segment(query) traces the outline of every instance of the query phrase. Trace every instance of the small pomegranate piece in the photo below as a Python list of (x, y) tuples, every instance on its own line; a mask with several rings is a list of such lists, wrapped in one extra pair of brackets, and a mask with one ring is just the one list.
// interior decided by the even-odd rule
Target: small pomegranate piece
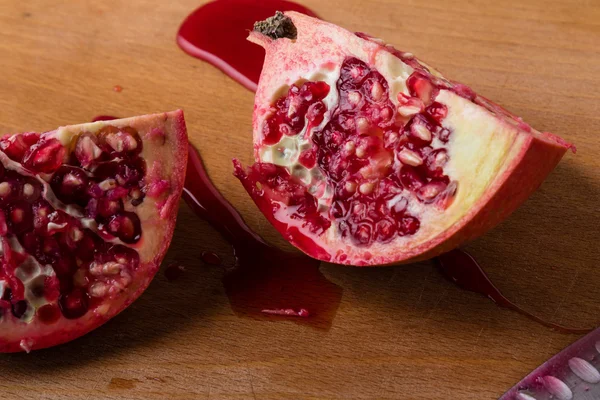
[(358, 265), (381, 265), (408, 262), (434, 257), (482, 234), (503, 220), (533, 192), (572, 146), (556, 136), (534, 130), (517, 117), (478, 95), (467, 86), (450, 81), (411, 54), (399, 51), (381, 41), (364, 34), (354, 34), (335, 25), (294, 12), (285, 12), (256, 24), (248, 39), (266, 48), (266, 58), (255, 99), (253, 131), (256, 164), (246, 170), (235, 161), (235, 173), (261, 210), (286, 239), (312, 257), (336, 263)]
[[(182, 192), (187, 160), (187, 137), (182, 111), (64, 127), (42, 134), (17, 134), (0, 139), (0, 236), (2, 253), (0, 257), (0, 352), (30, 351), (66, 342), (91, 331), (124, 309), (144, 291), (155, 274), (172, 238), (179, 198)], [(164, 133), (165, 141), (153, 140), (151, 133), (158, 130)], [(155, 188), (152, 196), (146, 196), (149, 187)], [(151, 172), (147, 172), (146, 164), (155, 166)]]

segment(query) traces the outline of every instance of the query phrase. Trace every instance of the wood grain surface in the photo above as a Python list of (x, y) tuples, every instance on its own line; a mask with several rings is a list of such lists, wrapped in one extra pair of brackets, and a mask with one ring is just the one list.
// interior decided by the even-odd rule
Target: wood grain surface
[[(368, 270), (322, 264), (321, 271), (344, 291), (330, 329), (316, 329), (289, 321), (257, 321), (234, 314), (221, 284), (222, 269), (201, 264), (200, 252), (214, 249), (229, 266), (233, 261), (229, 245), (182, 204), (174, 242), (163, 265), (177, 259), (186, 264), (185, 278), (169, 283), (160, 272), (145, 294), (130, 308), (98, 330), (72, 343), (30, 354), (0, 355), (0, 399), (495, 399), (535, 367), (579, 337), (546, 329), (473, 293), (462, 291), (443, 279), (431, 263)], [(474, 89), (516, 113), (538, 129), (551, 131), (576, 144), (579, 152), (567, 156), (534, 196), (502, 225), (467, 247), (511, 299), (547, 319), (570, 326), (596, 326), (600, 321), (600, 51), (600, 3), (596, 0), (307, 0), (302, 2), (327, 20), (380, 37), (438, 67), (448, 77), (470, 84)], [(175, 34), (183, 18), (204, 1), (103, 0), (99, 1), (38, 0), (0, 0), (0, 133), (52, 129), (61, 125), (86, 121), (96, 114), (127, 116), (184, 108), (191, 140), (200, 150), (213, 181), (252, 226), (274, 245), (287, 246), (261, 215), (232, 174), (231, 157), (251, 162), (251, 118), (253, 95), (209, 65), (185, 55), (175, 44)]]

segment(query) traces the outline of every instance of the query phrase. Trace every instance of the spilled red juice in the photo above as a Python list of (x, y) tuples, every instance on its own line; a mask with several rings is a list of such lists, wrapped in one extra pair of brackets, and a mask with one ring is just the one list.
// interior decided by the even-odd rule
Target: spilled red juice
[[(227, 296), (235, 313), (239, 315), (260, 319), (272, 319), (276, 317), (303, 317), (292, 319), (297, 322), (322, 329), (329, 328), (341, 300), (342, 289), (325, 278), (319, 270), (320, 262), (302, 254), (283, 251), (268, 244), (246, 224), (230, 203), (226, 201), (210, 180), (205, 170), (200, 157), (196, 150), (190, 145), (187, 172), (183, 195), (186, 202), (198, 216), (207, 221), (214, 228), (232, 245), (237, 264), (235, 268), (227, 271), (223, 281)], [(215, 254), (206, 254), (201, 258), (208, 263), (216, 263)]]
[(255, 22), (263, 20), (275, 14), (276, 11), (297, 11), (312, 16), (316, 16), (312, 11), (298, 4), (289, 1), (279, 0), (217, 0), (203, 5), (188, 16), (181, 26), (177, 35), (177, 43), (185, 52), (192, 56), (208, 62), (220, 69), (229, 76), (251, 91), (255, 91), (262, 68), (264, 57), (264, 50), (246, 39)]
[(221, 260), (219, 256), (215, 252), (209, 251), (203, 251), (201, 254), (201, 260), (205, 263), (209, 265), (221, 266)]
[(450, 280), (463, 289), (471, 291), (485, 295), (493, 301), (499, 306), (510, 309), (519, 313), (542, 325), (563, 333), (583, 334), (592, 331), (588, 328), (584, 329), (570, 328), (546, 321), (530, 313), (517, 305), (504, 296), (498, 288), (494, 285), (481, 267), (473, 257), (466, 252), (459, 249), (456, 249), (438, 257), (436, 261), (442, 273)]
[(169, 264), (165, 269), (164, 274), (167, 280), (170, 281), (174, 281), (181, 278), (185, 272), (185, 267), (181, 264), (177, 262), (176, 262)]

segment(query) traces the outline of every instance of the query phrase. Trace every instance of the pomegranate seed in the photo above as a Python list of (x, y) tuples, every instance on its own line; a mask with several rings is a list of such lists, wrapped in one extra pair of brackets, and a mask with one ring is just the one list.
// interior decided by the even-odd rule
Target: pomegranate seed
[(425, 202), (430, 202), (434, 200), (439, 194), (445, 190), (447, 185), (441, 182), (431, 182), (421, 187), (418, 191), (417, 194), (420, 199)]
[(424, 111), (424, 104), (422, 100), (418, 98), (414, 97), (406, 97), (403, 93), (399, 93), (398, 96), (399, 104), (397, 108), (398, 113), (405, 117), (411, 117)]
[(356, 182), (352, 181), (347, 181), (344, 186), (344, 188), (348, 194), (354, 194), (356, 190), (357, 186)]
[(319, 125), (323, 121), (326, 110), (325, 106), (322, 102), (318, 102), (311, 105), (308, 109), (306, 116), (307, 120), (311, 122), (313, 126)]
[(340, 73), (341, 87), (345, 89), (352, 87), (356, 88), (361, 85), (369, 70), (365, 63), (358, 59), (354, 58), (348, 58), (342, 65)]
[(449, 129), (445, 128), (439, 128), (436, 130), (436, 134), (437, 136), (441, 141), (445, 143), (448, 142), (451, 132)]
[(456, 193), (458, 189), (458, 183), (455, 181), (451, 181), (447, 186), (445, 190), (437, 197), (436, 201), (436, 205), (441, 209), (445, 209), (451, 205), (455, 197)]
[(443, 174), (443, 168), (449, 160), (449, 157), (445, 149), (439, 149), (431, 152), (427, 157), (427, 166), (432, 175), (436, 177), (441, 177)]
[(346, 215), (346, 209), (343, 204), (344, 203), (338, 202), (334, 202), (330, 210), (330, 213), (333, 218), (341, 218)]
[(440, 103), (436, 102), (434, 102), (426, 109), (427, 113), (439, 123), (441, 123), (446, 116), (448, 111), (446, 106)]
[(65, 160), (66, 150), (58, 140), (51, 138), (49, 139), (43, 139), (32, 146), (29, 149), (23, 157), (23, 162), (24, 166), (36, 172), (47, 173), (53, 173)]
[(44, 292), (43, 294), (45, 299), (50, 302), (57, 300), (60, 294), (60, 282), (56, 276), (46, 276), (44, 279)]
[(376, 223), (376, 239), (381, 242), (387, 242), (391, 240), (395, 236), (397, 231), (396, 224), (392, 221), (388, 219), (383, 219)]
[(1, 182), (0, 185), (0, 198), (4, 199), (8, 197), (11, 194), (12, 190), (10, 183), (6, 182)]
[(82, 169), (74, 167), (63, 165), (55, 172), (50, 183), (51, 187), (57, 198), (66, 204), (77, 204), (81, 206), (85, 206), (89, 198), (88, 191), (88, 179), (87, 175)]
[(353, 106), (358, 106), (362, 99), (362, 95), (358, 92), (357, 91), (353, 91), (348, 93), (348, 102)]
[(23, 317), (28, 308), (28, 304), (25, 300), (21, 300), (12, 304), (12, 313), (15, 317), (19, 319)]
[(371, 242), (372, 236), (372, 229), (370, 225), (368, 224), (359, 224), (356, 231), (354, 234), (354, 238), (358, 243), (359, 244), (363, 245), (367, 245)]
[(26, 152), (33, 143), (31, 145), (26, 142), (24, 135), (15, 135), (8, 137), (2, 138), (0, 141), (0, 150), (7, 154), (12, 160), (20, 162), (23, 158)]
[(23, 189), (22, 190), (24, 199), (28, 202), (32, 203), (38, 200), (43, 190), (41, 184), (32, 180), (23, 185)]
[(425, 182), (425, 180), (417, 170), (409, 166), (404, 166), (400, 172), (400, 178), (403, 185), (411, 190), (415, 190), (421, 187)]
[(116, 215), (110, 218), (107, 224), (107, 228), (108, 232), (115, 236), (119, 237), (119, 239), (126, 243), (135, 243), (141, 238), (141, 229), (139, 217), (135, 213), (125, 212), (119, 215)]
[(405, 210), (406, 210), (408, 205), (408, 201), (405, 197), (401, 197), (393, 202), (390, 207), (391, 212), (394, 217), (398, 218), (404, 215)]
[(403, 164), (413, 166), (418, 166), (422, 164), (423, 164), (423, 160), (419, 154), (418, 153), (411, 150), (405, 148), (401, 150), (398, 154), (398, 158)]
[(138, 154), (142, 149), (141, 139), (135, 129), (128, 127), (119, 128), (112, 126), (106, 126), (100, 130), (97, 136), (101, 146), (105, 151), (114, 156), (132, 156)]
[(60, 297), (59, 302), (60, 307), (64, 316), (69, 319), (76, 319), (81, 317), (87, 312), (88, 308), (88, 298), (87, 294), (80, 289), (74, 289), (73, 291)]
[(75, 155), (77, 159), (83, 167), (87, 167), (91, 165), (94, 161), (98, 160), (102, 155), (102, 150), (97, 144), (97, 140), (95, 136), (90, 134), (83, 134), (78, 140), (75, 149)]
[(369, 195), (373, 192), (375, 185), (373, 182), (367, 182), (362, 184), (361, 184), (359, 188), (359, 192), (364, 195)]
[(380, 109), (376, 109), (377, 113), (373, 113), (372, 118), (377, 122), (380, 127), (385, 127), (392, 119), (394, 115), (394, 114), (393, 110), (391, 106), (387, 106)]
[[(115, 201), (124, 198), (129, 194), (129, 189), (122, 187), (117, 187), (117, 188), (110, 190), (106, 193), (106, 199), (111, 201)], [(163, 194), (164, 192), (169, 190), (170, 184), (166, 181), (160, 181), (153, 185), (158, 185), (154, 190), (157, 196), (157, 197)]]
[(365, 118), (364, 117), (360, 117), (356, 120), (356, 124), (357, 128), (359, 134), (363, 134), (368, 132), (370, 125), (369, 121)]
[(398, 231), (400, 236), (411, 235), (417, 232), (420, 226), (419, 221), (415, 218), (411, 216), (407, 216), (402, 218), (399, 225)]
[(108, 198), (102, 198), (93, 202), (91, 199), (88, 205), (89, 207), (91, 203), (96, 203), (96, 215), (103, 218), (108, 218), (122, 211), (123, 209), (123, 202), (120, 200), (111, 200)]
[(113, 189), (117, 187), (117, 183), (115, 179), (113, 179), (109, 178), (99, 183), (97, 186), (100, 190), (105, 192), (106, 191)]
[(419, 120), (415, 120), (411, 125), (410, 132), (412, 136), (422, 141), (427, 143), (431, 142), (432, 138), (432, 133), (424, 123)]
[(38, 320), (45, 324), (53, 324), (59, 319), (61, 314), (58, 306), (53, 304), (47, 304), (37, 309), (36, 315)]
[(421, 99), (425, 105), (430, 105), (437, 94), (437, 89), (428, 77), (426, 77), (421, 71), (416, 71), (407, 79), (406, 83), (411, 95), (417, 97)]
[(88, 292), (91, 297), (103, 297), (107, 294), (108, 290), (108, 286), (102, 282), (96, 282), (89, 287)]
[(33, 223), (34, 225), (32, 209), (30, 205), (24, 201), (20, 201), (12, 204), (10, 208), (10, 216), (9, 223), (11, 232), (15, 234), (19, 234), (26, 231), (33, 229)]
[(302, 152), (299, 157), (299, 162), (305, 167), (309, 169), (313, 168), (316, 164), (316, 155), (315, 150), (311, 149)]

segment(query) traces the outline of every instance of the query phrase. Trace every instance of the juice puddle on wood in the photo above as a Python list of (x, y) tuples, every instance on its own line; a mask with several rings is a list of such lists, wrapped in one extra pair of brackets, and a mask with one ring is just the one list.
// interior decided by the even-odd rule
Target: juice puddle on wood
[[(236, 267), (227, 270), (223, 281), (226, 293), (236, 314), (261, 319), (271, 319), (279, 317), (296, 317), (293, 321), (323, 329), (329, 328), (341, 299), (342, 289), (325, 278), (319, 270), (320, 262), (299, 253), (286, 252), (269, 245), (245, 223), (237, 211), (227, 202), (208, 178), (200, 157), (196, 150), (190, 145), (187, 172), (183, 196), (185, 200), (198, 216), (208, 222), (232, 245), (236, 261)], [(218, 256), (211, 252), (204, 252), (200, 258), (205, 262), (213, 265), (220, 263)]]
[(593, 330), (588, 328), (584, 329), (571, 328), (562, 326), (542, 319), (525, 310), (514, 303), (504, 296), (498, 288), (494, 285), (481, 267), (471, 255), (459, 249), (451, 251), (436, 258), (436, 263), (444, 276), (461, 288), (467, 290), (482, 294), (495, 302), (498, 306), (510, 309), (519, 313), (542, 325), (563, 333), (583, 334)]
[(312, 11), (298, 4), (289, 1), (279, 0), (217, 0), (206, 4), (196, 10), (185, 19), (177, 34), (177, 42), (181, 49), (190, 55), (210, 63), (251, 91), (255, 91), (262, 68), (264, 56), (264, 50), (258, 46), (246, 40), (256, 21), (261, 21), (274, 15), (276, 11), (297, 11), (312, 16), (316, 16)]

